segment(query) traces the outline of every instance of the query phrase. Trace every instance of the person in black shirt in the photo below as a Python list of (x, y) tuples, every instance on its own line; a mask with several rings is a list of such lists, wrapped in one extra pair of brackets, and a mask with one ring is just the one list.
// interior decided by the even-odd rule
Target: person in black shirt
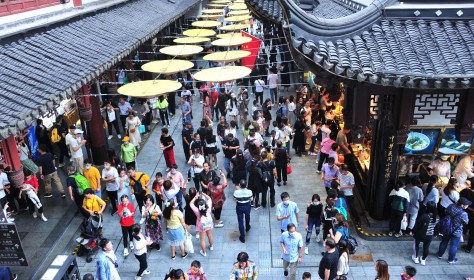
[(83, 204), (84, 195), (80, 193), (80, 190), (74, 178), (76, 174), (75, 167), (71, 165), (67, 167), (67, 172), (68, 176), (66, 180), (68, 189), (69, 195), (72, 201), (75, 203), (79, 210), (82, 215), (86, 218), (90, 217), (90, 215), (83, 207), (82, 208)]
[(190, 146), (191, 141), (192, 142), (193, 129), (192, 124), (191, 122), (186, 122), (185, 125), (184, 129), (182, 131), (182, 143), (185, 156), (186, 160), (186, 163), (189, 159), (191, 154)]
[(259, 164), (259, 166), (262, 170), (263, 187), (262, 192), (262, 207), (266, 209), (267, 200), (266, 202), (267, 193), (267, 189), (270, 188), (270, 204), (272, 208), (275, 206), (275, 188), (274, 188), (276, 173), (275, 161), (268, 159), (268, 155), (267, 151), (262, 151), (261, 156), (262, 160)]
[(48, 150), (46, 145), (39, 145), (38, 150), (40, 155), (36, 162), (39, 168), (39, 172), (40, 176), (44, 183), (45, 188), (45, 192), (44, 197), (52, 197), (52, 193), (51, 184), (54, 183), (59, 191), (62, 198), (65, 198), (64, 189), (56, 169), (54, 157), (51, 153), (47, 152)]
[(174, 148), (173, 150), (174, 145), (174, 141), (170, 135), (169, 136), (169, 132), (167, 128), (162, 128), (162, 134), (160, 138), (160, 146), (163, 151), (163, 153), (166, 163), (167, 168), (166, 171), (167, 173), (171, 168), (171, 166), (176, 164), (176, 162), (174, 156)]
[(203, 170), (200, 174), (200, 182), (202, 189), (203, 192), (207, 194), (208, 194), (208, 185), (213, 179), (213, 178), (217, 176), (216, 172), (215, 171), (210, 169), (210, 166), (208, 162), (205, 162), (203, 165)]
[(60, 151), (58, 161), (59, 159), (59, 163), (58, 167), (63, 167), (64, 165), (64, 159), (67, 155), (69, 158), (68, 149), (65, 142), (65, 138), (68, 130), (68, 126), (66, 122), (64, 120), (63, 115), (59, 115), (56, 119), (56, 122), (52, 129), (52, 132), (56, 127), (57, 131), (57, 132), (60, 137), (60, 141), (56, 143)]
[(207, 121), (203, 119), (200, 123), (200, 128), (197, 129), (197, 133), (199, 134), (200, 138), (200, 139), (204, 139), (207, 134), (208, 129), (209, 130)]
[(336, 278), (337, 274), (337, 267), (339, 259), (339, 255), (337, 250), (335, 241), (331, 238), (327, 238), (325, 241), (325, 245), (326, 251), (323, 256), (320, 262), (319, 267), (318, 276), (319, 274), (320, 279), (327, 280), (331, 280)]
[(283, 184), (286, 185), (287, 177), (287, 169), (288, 157), (287, 152), (286, 150), (282, 148), (282, 143), (279, 141), (277, 141), (277, 147), (274, 153), (275, 163), (276, 163), (277, 177), (277, 185), (281, 187), (281, 182), (283, 179)]
[(204, 155), (204, 151), (203, 144), (201, 140), (200, 135), (197, 133), (194, 134), (194, 138), (190, 143), (190, 148), (189, 146), (190, 153), (194, 151), (195, 149), (199, 149), (201, 154)]
[(41, 119), (37, 119), (37, 124), (35, 130), (35, 135), (37, 139), (39, 145), (46, 145), (47, 149), (48, 149), (47, 152), (49, 152), (53, 153), (53, 149), (48, 132), (48, 129), (43, 125), (43, 121)]
[(319, 238), (323, 207), (320, 201), (320, 196), (317, 194), (313, 194), (312, 199), (312, 203), (307, 206), (306, 215), (306, 223), (305, 227), (307, 231), (306, 239), (305, 254), (309, 254), (308, 250), (308, 246), (310, 242), (311, 237), (313, 228), (314, 227), (316, 231), (316, 242), (320, 243), (320, 236)]
[(224, 139), (222, 143), (222, 147), (224, 155), (224, 167), (227, 173), (227, 178), (231, 178), (231, 171), (230, 166), (231, 160), (236, 154), (236, 150), (240, 148), (239, 141), (232, 133), (229, 133)]

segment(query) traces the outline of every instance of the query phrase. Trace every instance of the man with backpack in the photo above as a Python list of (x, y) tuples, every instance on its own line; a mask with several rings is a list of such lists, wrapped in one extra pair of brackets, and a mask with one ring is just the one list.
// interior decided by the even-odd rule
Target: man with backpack
[(473, 203), (467, 199), (462, 197), (454, 204), (452, 204), (446, 208), (446, 216), (441, 219), (439, 226), (440, 234), (442, 234), (442, 238), (437, 255), (440, 260), (447, 249), (449, 243), (449, 249), (448, 264), (455, 264), (457, 261), (456, 254), (460, 240), (462, 236), (463, 232), (463, 226), (468, 224), (469, 221), (467, 213), (464, 211)]
[(85, 189), (90, 188), (89, 182), (84, 176), (79, 173), (77, 174), (74, 166), (71, 165), (67, 167), (67, 173), (68, 175), (67, 180), (67, 184), (70, 198), (76, 205), (81, 213), (85, 218), (89, 218), (89, 214), (82, 206), (84, 197), (83, 193)]
[(262, 179), (263, 183), (262, 196), (262, 207), (266, 209), (267, 201), (267, 189), (270, 188), (270, 206), (273, 208), (275, 205), (275, 190), (274, 186), (275, 182), (275, 178), (277, 174), (275, 161), (268, 159), (268, 154), (266, 150), (261, 153), (261, 161), (259, 162), (259, 166), (262, 170)]
[(140, 213), (143, 206), (144, 206), (145, 196), (149, 194), (150, 192), (148, 188), (149, 185), (151, 181), (149, 176), (146, 174), (142, 172), (137, 172), (134, 167), (129, 167), (128, 172), (130, 180), (130, 185), (132, 192), (135, 196), (135, 198), (139, 207)]

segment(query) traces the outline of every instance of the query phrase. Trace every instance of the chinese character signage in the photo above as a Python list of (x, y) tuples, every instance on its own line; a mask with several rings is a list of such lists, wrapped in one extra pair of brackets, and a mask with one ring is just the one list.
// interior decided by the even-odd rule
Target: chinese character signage
[(14, 223), (0, 223), (0, 266), (28, 266), (28, 265), (22, 246), (20, 238), (18, 232)]

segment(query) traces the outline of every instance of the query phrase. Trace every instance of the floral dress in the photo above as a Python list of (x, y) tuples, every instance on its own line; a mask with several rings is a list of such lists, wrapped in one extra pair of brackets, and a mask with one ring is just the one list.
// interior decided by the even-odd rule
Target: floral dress
[[(152, 211), (157, 211), (161, 214), (161, 211), (158, 205), (154, 204), (152, 208), (146, 213), (145, 228), (145, 232), (146, 236), (150, 237), (150, 240), (154, 243), (158, 243), (163, 240), (163, 236), (161, 223), (159, 218), (154, 219), (152, 216)], [(145, 212), (145, 206), (144, 205), (141, 212)]]

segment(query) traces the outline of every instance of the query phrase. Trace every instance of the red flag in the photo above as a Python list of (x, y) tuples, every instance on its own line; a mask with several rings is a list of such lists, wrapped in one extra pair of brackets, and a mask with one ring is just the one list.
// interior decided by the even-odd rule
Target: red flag
[(241, 50), (246, 50), (251, 52), (251, 55), (243, 58), (241, 59), (242, 65), (247, 67), (251, 69), (253, 69), (262, 41), (258, 38), (252, 35), (242, 31), (241, 34), (245, 37), (249, 37), (253, 40), (249, 42), (242, 45)]

